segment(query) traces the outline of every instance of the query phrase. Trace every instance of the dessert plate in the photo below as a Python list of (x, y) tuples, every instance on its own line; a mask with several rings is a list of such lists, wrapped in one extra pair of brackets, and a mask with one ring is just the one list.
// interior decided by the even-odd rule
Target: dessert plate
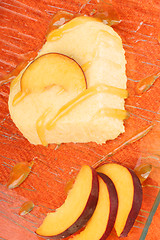
[[(159, 13), (160, 5), (159, 1), (153, 0), (148, 2), (144, 0), (129, 0), (131, 1), (115, 0), (110, 1), (104, 0), (60, 0), (42, 0), (37, 2), (36, 0), (4, 0), (0, 2), (0, 239), (5, 240), (29, 240), (44, 239), (36, 235), (35, 231), (39, 227), (47, 213), (52, 211), (63, 204), (66, 197), (66, 185), (77, 173), (83, 164), (87, 164), (92, 166), (96, 166), (103, 161), (110, 162), (117, 162), (133, 169), (138, 165), (148, 163), (152, 165), (152, 171), (148, 178), (143, 185), (143, 203), (139, 214), (132, 229), (126, 239), (130, 240), (135, 239), (145, 240), (159, 239), (160, 234), (159, 230), (160, 208), (158, 207), (160, 199), (159, 189), (160, 177), (160, 96), (159, 98), (160, 88), (158, 74), (160, 71), (160, 23)], [(115, 10), (120, 18), (119, 24), (113, 26), (114, 30), (121, 36), (126, 54), (127, 66), (126, 72), (128, 80), (127, 85), (129, 96), (126, 102), (126, 109), (130, 113), (130, 117), (125, 121), (125, 133), (121, 134), (118, 138), (100, 145), (93, 142), (89, 143), (70, 143), (58, 145), (52, 144), (47, 147), (30, 144), (19, 131), (11, 120), (8, 109), (8, 98), (10, 82), (20, 69), (24, 67), (27, 61), (35, 57), (44, 44), (49, 25), (53, 15), (61, 10), (76, 14), (82, 14), (93, 15), (98, 11), (101, 15), (109, 12), (109, 20), (116, 19)], [(32, 169), (28, 177), (20, 186), (14, 189), (8, 189), (7, 184), (12, 168), (19, 162), (30, 162), (34, 162)], [(32, 211), (24, 216), (19, 214), (20, 206), (27, 201), (33, 201), (34, 207)], [(153, 75), (158, 77), (142, 81), (145, 88), (146, 92), (140, 87), (141, 80)], [(118, 239), (113, 231), (107, 239), (114, 240)], [(148, 90), (147, 85), (151, 85)]]

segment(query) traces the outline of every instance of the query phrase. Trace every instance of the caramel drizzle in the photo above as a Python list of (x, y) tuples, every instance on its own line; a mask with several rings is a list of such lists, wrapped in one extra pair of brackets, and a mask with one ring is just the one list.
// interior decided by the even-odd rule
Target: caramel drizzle
[(124, 120), (128, 118), (129, 118), (130, 115), (128, 111), (120, 109), (107, 108), (103, 108), (101, 109), (97, 112), (95, 116), (100, 117), (106, 117), (104, 116), (115, 118), (119, 120)]
[[(65, 116), (67, 114), (75, 107), (85, 100), (96, 94), (101, 93), (107, 93), (115, 95), (125, 99), (126, 98), (128, 97), (128, 91), (124, 89), (116, 88), (118, 87), (108, 86), (104, 84), (98, 84), (98, 85), (91, 87), (90, 88), (85, 90), (82, 92), (76, 97), (61, 107), (57, 113), (53, 118), (46, 122), (46, 118), (48, 117), (49, 112), (51, 112), (51, 109), (49, 109), (38, 119), (36, 124), (37, 132), (42, 144), (46, 146), (47, 144), (46, 140), (45, 139), (45, 131), (44, 129), (50, 130), (53, 129), (58, 120)], [(113, 114), (110, 113), (110, 115), (114, 115), (115, 118), (115, 113)], [(109, 113), (109, 108), (108, 111)], [(115, 110), (110, 110), (113, 111)], [(106, 113), (107, 115), (107, 110)]]
[(12, 104), (14, 106), (24, 99), (28, 94), (28, 93), (20, 91), (14, 96), (14, 98)]
[(138, 177), (141, 183), (142, 183), (147, 179), (150, 174), (152, 169), (152, 165), (150, 164), (142, 164), (140, 165), (134, 169), (134, 171)]
[(141, 80), (140, 81), (137, 85), (136, 88), (136, 92), (139, 96), (140, 95), (142, 94), (146, 91), (153, 85), (156, 80), (156, 79), (160, 77), (160, 72), (155, 75), (156, 74), (154, 74), (145, 78)]
[(76, 15), (68, 12), (66, 11), (58, 11), (53, 17), (51, 20), (50, 24), (48, 28), (47, 34), (46, 36), (52, 32), (50, 31), (52, 31), (60, 27), (65, 24), (69, 21), (73, 19)]
[(19, 213), (19, 215), (23, 216), (24, 215), (25, 215), (31, 211), (32, 211), (32, 210), (34, 207), (34, 203), (31, 201), (26, 201), (28, 202), (24, 202), (20, 208)]
[(15, 78), (17, 78), (20, 72), (26, 67), (29, 62), (30, 61), (34, 58), (30, 56), (31, 54), (30, 52), (27, 57), (26, 55), (26, 59), (24, 60), (16, 66), (17, 67), (10, 72), (11, 73), (4, 75), (6, 76), (0, 77), (0, 86), (4, 83), (10, 82), (11, 81), (13, 82)]
[(12, 80), (10, 88), (13, 88), (21, 79), (21, 74), (20, 74)]
[(105, 11), (104, 9), (102, 3), (103, 5), (102, 1), (99, 1), (99, 4), (97, 6), (98, 8), (96, 12), (96, 10), (92, 11), (90, 15), (94, 17), (98, 18), (102, 20), (104, 24), (106, 24), (110, 26), (119, 24), (121, 21), (116, 11), (112, 5), (108, 5), (106, 9), (105, 7)]
[(128, 93), (127, 90), (114, 87), (105, 85), (106, 84), (98, 84), (98, 85), (85, 90), (72, 100), (70, 101), (61, 108), (58, 112), (55, 117), (48, 122), (46, 126), (47, 129), (50, 130), (53, 128), (55, 124), (59, 119), (65, 115), (77, 105), (81, 103), (81, 102), (98, 93), (102, 93), (102, 92), (111, 94), (116, 95), (122, 98), (126, 98), (128, 97)]
[(28, 176), (31, 170), (34, 163), (34, 161), (30, 161), (32, 162), (20, 162), (16, 164), (13, 168), (11, 172), (7, 183), (7, 187), (10, 189), (11, 189), (18, 187), (21, 183), (25, 182), (24, 181)]
[(47, 116), (48, 116), (51, 111), (51, 108), (48, 108), (39, 118), (36, 123), (36, 127), (37, 133), (41, 142), (45, 147), (46, 145), (47, 147), (48, 143), (45, 138), (45, 120)]

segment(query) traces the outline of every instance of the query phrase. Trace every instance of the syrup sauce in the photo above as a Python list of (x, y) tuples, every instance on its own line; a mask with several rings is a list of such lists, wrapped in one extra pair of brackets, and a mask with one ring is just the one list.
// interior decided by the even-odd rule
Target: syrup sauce
[(98, 5), (98, 9), (93, 11), (92, 12), (90, 15), (91, 16), (101, 19), (103, 23), (108, 25), (111, 26), (119, 24), (121, 21), (117, 13), (113, 7), (112, 5), (108, 5), (107, 9), (105, 11), (104, 8), (102, 6)]
[(40, 117), (37, 121), (36, 123), (36, 127), (37, 133), (41, 142), (44, 146), (47, 146), (48, 144), (45, 137), (45, 129), (44, 125), (45, 127), (45, 122), (46, 118), (48, 115), (51, 111), (52, 111), (49, 107)]
[(18, 187), (28, 176), (31, 170), (34, 163), (34, 161), (30, 161), (32, 162), (20, 162), (15, 165), (12, 170), (10, 174), (9, 181), (8, 179), (7, 186), (10, 190), (11, 189)]
[(11, 73), (5, 75), (4, 77), (0, 78), (0, 85), (4, 83), (5, 83), (12, 81), (15, 77), (19, 76), (18, 75), (21, 71), (23, 69), (26, 67), (29, 61), (25, 61), (24, 63), (24, 61), (18, 65), (17, 66)]
[(35, 54), (34, 52), (30, 52), (26, 54), (25, 55), (25, 56), (22, 61), (22, 62), (18, 64), (16, 68), (12, 70), (9, 74), (7, 74), (4, 76), (0, 78), (0, 86), (4, 83), (10, 82), (14, 80), (12, 79), (15, 79), (23, 69), (27, 66), (30, 61), (34, 59)]
[(147, 179), (150, 174), (152, 170), (152, 165), (150, 164), (142, 164), (140, 165), (134, 169), (134, 171), (138, 177), (141, 183), (142, 183)]
[(60, 27), (65, 24), (71, 20), (75, 17), (75, 14), (70, 13), (65, 11), (58, 11), (52, 18), (50, 24), (48, 28), (47, 35), (52, 31)]
[[(42, 144), (46, 145), (46, 141), (44, 138), (44, 129), (45, 127), (48, 131), (49, 130), (53, 129), (57, 121), (63, 117), (71, 111), (74, 107), (78, 105), (85, 100), (96, 94), (101, 93), (107, 93), (119, 96), (119, 97), (124, 98), (124, 99), (128, 97), (128, 93), (127, 90), (114, 87), (105, 85), (106, 84), (98, 84), (98, 85), (91, 87), (90, 88), (85, 90), (82, 92), (76, 97), (60, 108), (60, 109), (54, 118), (50, 119), (45, 126), (45, 118), (48, 117), (48, 113), (46, 111), (37, 121), (37, 125), (36, 123), (38, 136), (39, 136), (42, 143)], [(112, 113), (108, 111), (110, 115), (111, 116), (116, 117), (116, 113), (115, 112), (111, 110), (113, 112)], [(118, 119), (119, 117), (119, 112), (118, 114)]]
[(13, 88), (19, 81), (20, 83), (21, 78), (21, 74), (20, 74), (12, 80), (10, 88)]
[(129, 112), (125, 111), (127, 110), (117, 109), (107, 108), (103, 108), (101, 109), (96, 113), (95, 117), (106, 117), (104, 116), (115, 118), (119, 120), (124, 120), (128, 118), (129, 118)]
[(28, 93), (20, 91), (14, 96), (14, 98), (12, 104), (14, 106), (23, 100), (28, 94)]
[(26, 201), (28, 202), (24, 202), (20, 208), (19, 213), (19, 215), (23, 216), (24, 215), (25, 215), (31, 211), (34, 207), (34, 203), (31, 201)]
[(116, 95), (122, 98), (126, 98), (128, 97), (128, 93), (127, 90), (105, 85), (103, 84), (99, 84), (96, 86), (90, 87), (90, 88), (85, 90), (76, 97), (63, 106), (62, 107), (58, 112), (56, 116), (47, 123), (46, 128), (49, 130), (51, 130), (59, 119), (64, 116), (69, 112), (76, 106), (85, 100), (94, 95), (100, 93), (107, 93), (111, 94)]
[(136, 92), (139, 96), (140, 95), (142, 94), (146, 91), (153, 85), (156, 80), (156, 79), (160, 77), (160, 72), (155, 75), (156, 74), (154, 74), (145, 78), (141, 80), (140, 81), (137, 85), (136, 88)]

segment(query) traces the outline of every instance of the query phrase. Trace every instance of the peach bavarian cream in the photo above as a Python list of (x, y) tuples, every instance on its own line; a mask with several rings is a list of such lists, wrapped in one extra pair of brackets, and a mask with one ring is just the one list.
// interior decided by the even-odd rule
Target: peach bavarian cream
[(20, 73), (11, 83), (9, 102), (9, 108), (12, 119), (18, 128), (29, 141), (34, 144), (42, 144), (46, 146), (50, 143), (87, 142), (93, 141), (99, 144), (105, 143), (108, 140), (115, 139), (119, 134), (124, 132), (124, 120), (128, 115), (124, 107), (124, 102), (128, 95), (126, 88), (126, 81), (125, 66), (126, 62), (121, 37), (109, 26), (104, 24), (102, 21), (91, 17), (81, 16), (73, 19), (62, 26), (50, 32), (44, 45), (35, 59), (24, 69)]

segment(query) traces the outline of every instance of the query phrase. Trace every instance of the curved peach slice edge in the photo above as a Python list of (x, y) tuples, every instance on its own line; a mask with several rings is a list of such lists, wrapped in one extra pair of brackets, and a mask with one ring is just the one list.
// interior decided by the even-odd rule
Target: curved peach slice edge
[(97, 171), (106, 174), (113, 182), (117, 191), (118, 199), (118, 210), (116, 219), (115, 224), (115, 226), (114, 226), (118, 236), (124, 237), (127, 236), (133, 225), (141, 207), (142, 201), (142, 189), (141, 184), (138, 178), (135, 173), (131, 170), (118, 164), (111, 163), (113, 164), (105, 164), (98, 168), (97, 167)]
[(98, 176), (99, 182), (99, 196), (96, 208), (92, 216), (88, 222), (84, 230), (79, 233), (81, 234), (76, 235), (72, 238), (70, 239), (77, 240), (82, 240), (87, 239), (98, 240), (96, 239), (102, 240), (106, 240), (106, 239), (110, 234), (114, 226), (117, 211), (118, 207), (118, 199), (116, 191), (114, 186), (112, 182), (107, 176), (102, 173), (99, 173), (99, 178)]
[(98, 179), (96, 171), (92, 168), (86, 165), (84, 165), (81, 169), (72, 188), (69, 192), (64, 204), (53, 213), (49, 213), (40, 227), (36, 231), (36, 233), (42, 236), (51, 236), (57, 238), (62, 238), (67, 237), (76, 232), (84, 226), (88, 221), (92, 215), (96, 207), (98, 199), (99, 185)]
[(133, 198), (132, 207), (128, 216), (127, 220), (125, 224), (125, 226), (120, 236), (122, 237), (126, 237), (134, 224), (135, 220), (137, 217), (141, 207), (142, 201), (142, 187), (140, 183), (140, 181), (136, 174), (135, 174), (133, 170), (129, 169), (128, 169), (130, 173), (132, 176), (134, 187), (134, 194)]
[(109, 194), (110, 207), (110, 211), (108, 220), (105, 231), (101, 239), (99, 240), (105, 240), (110, 234), (114, 226), (117, 214), (118, 206), (118, 199), (117, 192), (113, 183), (111, 179), (106, 175), (102, 173), (98, 173), (98, 174), (103, 180), (107, 186)]

